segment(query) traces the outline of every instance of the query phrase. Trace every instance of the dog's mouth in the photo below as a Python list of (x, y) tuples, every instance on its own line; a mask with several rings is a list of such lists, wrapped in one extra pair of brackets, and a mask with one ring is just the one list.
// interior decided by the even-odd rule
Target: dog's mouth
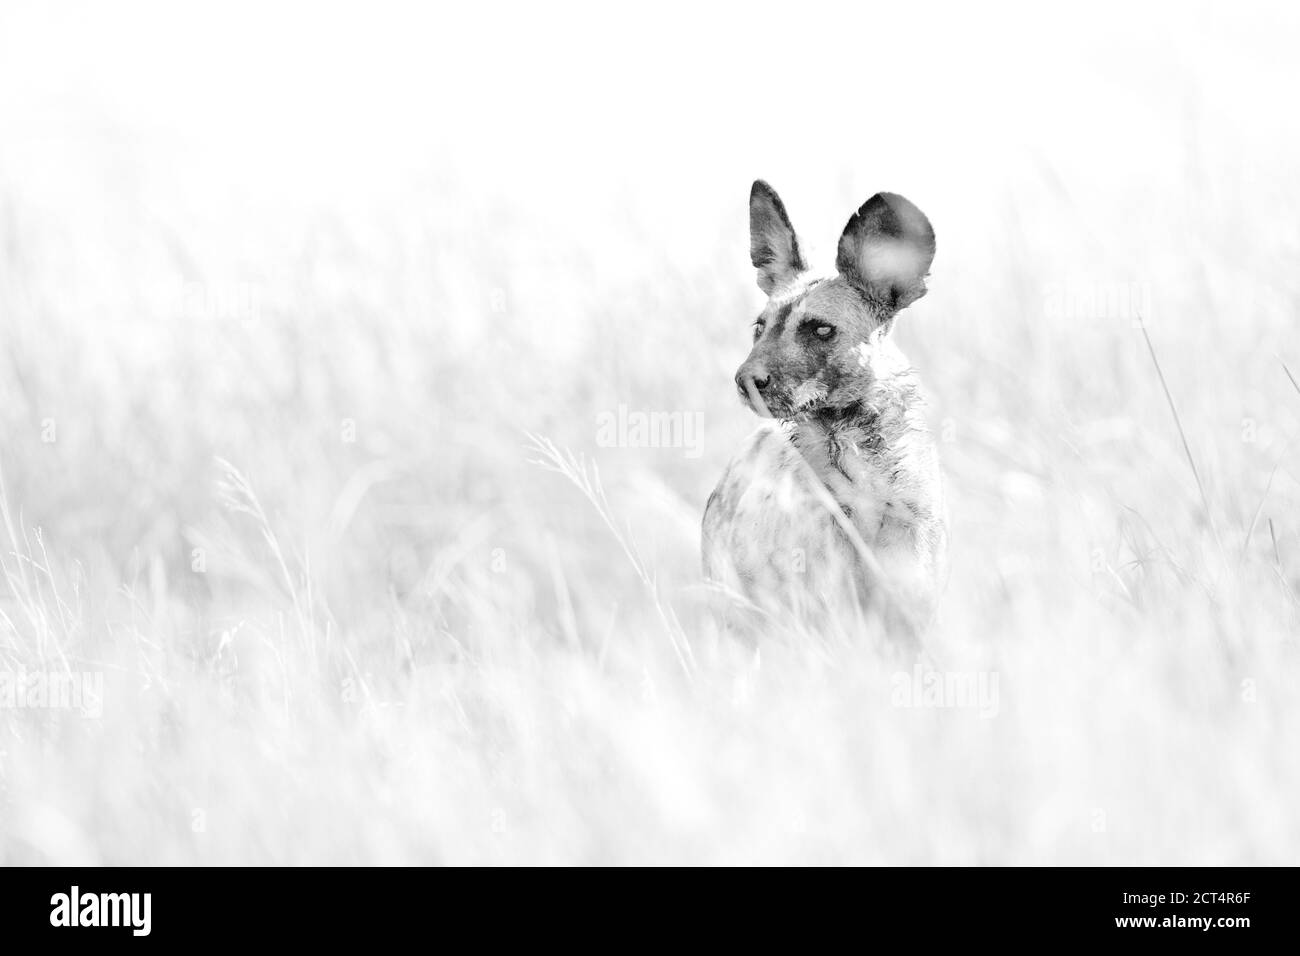
[(812, 407), (799, 406), (789, 394), (776, 393), (770, 392), (765, 396), (752, 386), (740, 392), (742, 402), (759, 417), (788, 421), (794, 420), (812, 412)]
[(747, 388), (737, 389), (744, 404), (760, 417), (788, 421), (836, 421), (866, 414), (867, 408), (862, 401), (854, 401), (844, 405), (830, 404), (825, 396), (805, 397), (803, 401), (796, 400), (796, 396), (788, 391), (770, 390), (766, 397), (751, 384)]
[(766, 390), (766, 394), (758, 390), (751, 381), (738, 389), (742, 402), (760, 417), (791, 420), (815, 417), (827, 410), (827, 397), (825, 386), (810, 387), (809, 382), (794, 390), (778, 385)]

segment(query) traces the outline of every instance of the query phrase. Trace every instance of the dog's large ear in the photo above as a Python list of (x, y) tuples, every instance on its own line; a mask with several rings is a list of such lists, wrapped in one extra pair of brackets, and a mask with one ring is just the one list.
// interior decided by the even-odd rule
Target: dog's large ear
[(924, 295), (926, 291), (925, 279), (935, 254), (935, 236), (928, 218), (910, 201), (896, 194), (878, 192), (851, 217), (838, 244), (837, 270), (851, 283), (872, 298), (893, 311), (900, 310)]
[(782, 202), (776, 192), (763, 180), (753, 182), (749, 201), (750, 223), (750, 259), (757, 272), (757, 281), (760, 289), (769, 294), (776, 288), (808, 268), (798, 245), (798, 240)]

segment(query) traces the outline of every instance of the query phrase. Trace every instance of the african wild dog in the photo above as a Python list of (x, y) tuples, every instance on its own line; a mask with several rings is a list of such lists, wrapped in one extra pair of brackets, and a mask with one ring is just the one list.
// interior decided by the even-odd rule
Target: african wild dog
[(753, 327), (754, 346), (734, 378), (743, 403), (766, 419), (726, 470), (708, 502), (703, 521), (703, 556), (705, 577), (739, 591), (757, 605), (828, 610), (840, 599), (883, 616), (888, 629), (913, 635), (932, 615), (945, 558), (947, 536), (937, 455), (922, 414), (918, 378), (889, 335), (899, 312), (923, 295), (936, 244), (929, 220), (910, 202), (897, 194), (877, 193), (851, 217), (840, 238), (835, 275), (810, 273), (782, 201), (769, 185), (758, 180), (750, 194), (751, 259), (768, 302)]

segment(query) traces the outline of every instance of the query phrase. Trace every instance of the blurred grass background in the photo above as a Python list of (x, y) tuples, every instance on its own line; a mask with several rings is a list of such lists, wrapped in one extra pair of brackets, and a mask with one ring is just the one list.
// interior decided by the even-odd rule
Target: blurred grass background
[[(509, 862), (1288, 863), (1299, 848), (1296, 669), (1300, 399), (1296, 329), (1300, 131), (1284, 96), (1296, 83), (1297, 14), (1283, 6), (1096, 5), (1050, 16), (1030, 6), (671, 7), (625, 15), (575, 4), (542, 13), (507, 4), (470, 11), (235, 4), (211, 10), (7, 3), (0, 14), (0, 456), (8, 518), (0, 595), (0, 669), (105, 673), (103, 717), (0, 707), (0, 863)], [(998, 675), (999, 712), (894, 707), (894, 662), (867, 640), (776, 635), (757, 652), (719, 633), (698, 589), (698, 523), (707, 494), (752, 420), (730, 382), (761, 300), (748, 263), (745, 196), (758, 176), (776, 185), (815, 261), (828, 268), (843, 221), (876, 190), (901, 191), (928, 213), (939, 237), (930, 294), (902, 317), (896, 334), (926, 383), (952, 510), (952, 577), (931, 651), (946, 669)], [(701, 449), (598, 446), (597, 419), (620, 408), (701, 415)], [(532, 462), (531, 432), (596, 464), (617, 535), (572, 483)], [(1201, 495), (1141, 328), (1144, 322), (1205, 489)], [(630, 542), (654, 584), (641, 580), (618, 539)]]

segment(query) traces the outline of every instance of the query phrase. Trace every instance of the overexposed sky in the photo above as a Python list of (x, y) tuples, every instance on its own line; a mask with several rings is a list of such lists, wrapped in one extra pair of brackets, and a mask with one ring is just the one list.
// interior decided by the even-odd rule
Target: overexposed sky
[(241, 182), (280, 195), (320, 198), (342, 189), (400, 193), (406, 182), (454, 156), (462, 175), (556, 181), (563, 186), (633, 183), (650, 174), (689, 184), (750, 164), (775, 181), (855, 159), (865, 178), (952, 179), (954, 168), (1006, 176), (1009, 160), (1039, 150), (1068, 174), (1077, 167), (1154, 173), (1174, 160), (1197, 116), (1246, 147), (1295, 149), (1296, 120), (1278, 114), (1276, 93), (1294, 82), (1297, 14), (1280, 4), (1084, 4), (1065, 14), (1036, 4), (665, 4), (630, 13), (600, 4), (460, 4), (162, 3), (8, 3), (0, 14), (0, 113), (8, 174), (33, 178), (36, 157), (99, 142), (141, 161), (165, 163), (175, 174)]

